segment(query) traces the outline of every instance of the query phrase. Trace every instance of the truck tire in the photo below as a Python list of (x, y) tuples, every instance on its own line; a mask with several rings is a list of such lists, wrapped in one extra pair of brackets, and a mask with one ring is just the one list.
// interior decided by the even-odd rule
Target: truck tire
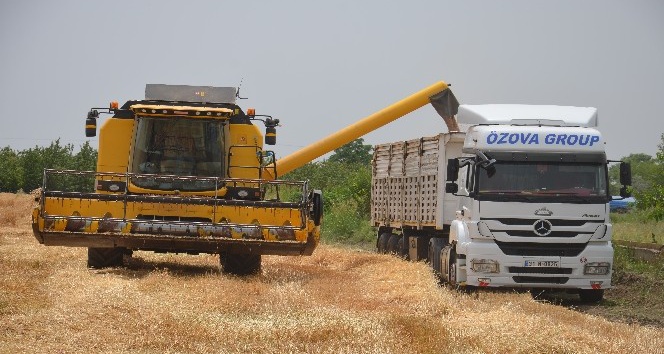
[(448, 282), (449, 286), (453, 289), (457, 289), (459, 288), (459, 284), (457, 282), (457, 276), (456, 253), (453, 251), (451, 251), (448, 267), (449, 277)]
[(579, 297), (582, 303), (598, 303), (603, 300), (604, 293), (604, 289), (580, 289), (579, 292)]
[(87, 264), (88, 268), (99, 269), (110, 267), (115, 267), (124, 265), (124, 256), (131, 256), (131, 251), (121, 247), (116, 247), (114, 248), (88, 248), (88, 259)]
[(386, 249), (388, 254), (393, 254), (399, 256), (401, 255), (401, 251), (398, 246), (400, 237), (399, 235), (392, 234), (389, 238), (388, 240)]
[(529, 292), (533, 300), (545, 300), (548, 298), (549, 294), (550, 291), (545, 290), (547, 289), (535, 288), (530, 288)]
[(429, 257), (430, 263), (434, 271), (437, 276), (442, 279), (442, 275), (441, 271), (444, 269), (440, 266), (442, 261), (440, 256), (442, 250), (444, 246), (444, 240), (440, 238), (431, 238), (429, 245)]
[(406, 236), (401, 236), (398, 241), (397, 246), (398, 251), (399, 249), (399, 253), (400, 257), (406, 260), (409, 260), (408, 250), (407, 250), (405, 242), (406, 242)]
[(389, 239), (392, 235), (389, 233), (384, 233), (379, 236), (377, 246), (378, 253), (379, 253), (383, 254), (387, 252), (387, 246)]
[(261, 269), (261, 255), (247, 254), (242, 254), (224, 253), (220, 255), (220, 262), (223, 272), (230, 274), (244, 276), (259, 273)]

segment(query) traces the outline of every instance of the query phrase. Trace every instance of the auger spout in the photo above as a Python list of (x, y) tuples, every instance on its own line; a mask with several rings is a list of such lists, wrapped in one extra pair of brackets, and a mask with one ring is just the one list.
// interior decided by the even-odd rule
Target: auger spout
[(455, 115), (458, 104), (447, 83), (440, 81), (393, 104), (358, 121), (338, 131), (287, 156), (276, 161), (277, 172), (281, 175), (285, 174), (368, 133), (373, 131), (407, 114), (420, 108), (428, 103), (432, 103), (440, 115), (447, 120)]

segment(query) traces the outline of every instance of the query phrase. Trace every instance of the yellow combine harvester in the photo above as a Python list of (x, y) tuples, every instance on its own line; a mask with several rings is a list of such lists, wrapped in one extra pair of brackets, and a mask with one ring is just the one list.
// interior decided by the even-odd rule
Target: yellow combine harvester
[[(310, 190), (307, 182), (279, 181), (276, 173), (284, 174), (420, 107), (431, 101), (444, 118), (454, 114), (442, 114), (456, 101), (445, 83), (439, 82), (279, 161), (274, 161), (274, 153), (263, 146), (275, 144), (279, 120), (265, 115), (256, 115), (253, 109), (242, 110), (236, 103), (237, 89), (175, 85), (146, 85), (146, 99), (129, 101), (120, 107), (116, 101), (107, 108), (91, 108), (86, 121), (86, 137), (96, 136), (99, 113), (113, 114), (100, 128), (97, 171), (46, 170), (39, 205), (33, 212), (33, 229), (36, 237), (43, 245), (88, 247), (88, 267), (99, 268), (121, 265), (136, 250), (197, 254), (202, 253), (220, 254), (220, 262), (225, 272), (236, 274), (251, 274), (260, 270), (262, 255), (310, 255), (318, 244), (322, 214), (322, 196), (320, 191)], [(254, 121), (263, 121), (267, 132), (262, 135)]]

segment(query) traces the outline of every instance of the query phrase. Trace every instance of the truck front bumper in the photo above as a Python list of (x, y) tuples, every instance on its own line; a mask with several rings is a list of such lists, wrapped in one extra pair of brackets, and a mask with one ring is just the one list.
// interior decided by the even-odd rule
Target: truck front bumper
[[(465, 273), (466, 285), (485, 287), (509, 287), (579, 289), (604, 289), (611, 288), (611, 278), (613, 259), (613, 249), (610, 242), (590, 242), (578, 255), (565, 257), (561, 256), (527, 256), (505, 255), (499, 247), (493, 242), (471, 242), (468, 246), (465, 262), (461, 259), (460, 272)], [(473, 263), (495, 261), (497, 265), (497, 272), (493, 271), (478, 272), (473, 269)], [(608, 264), (607, 274), (584, 274), (595, 264)], [(546, 243), (541, 246), (546, 247)]]

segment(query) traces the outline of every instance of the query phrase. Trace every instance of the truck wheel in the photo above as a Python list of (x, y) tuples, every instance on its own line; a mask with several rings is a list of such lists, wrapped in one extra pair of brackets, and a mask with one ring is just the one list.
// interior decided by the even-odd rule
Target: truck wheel
[(400, 256), (401, 252), (399, 248), (398, 247), (400, 236), (393, 234), (388, 239), (386, 250), (387, 248), (387, 253), (396, 255)]
[(443, 268), (441, 265), (442, 260), (440, 256), (443, 248), (444, 244), (443, 240), (439, 238), (431, 238), (429, 245), (429, 260), (434, 272), (438, 277), (442, 279), (442, 274)]
[(391, 235), (390, 233), (384, 233), (379, 236), (377, 245), (378, 253), (383, 253), (383, 254), (387, 252), (387, 246), (389, 239)]
[(449, 272), (449, 276), (448, 283), (450, 287), (454, 289), (458, 289), (459, 286), (457, 282), (457, 271), (456, 258), (456, 254), (453, 250), (450, 255), (449, 265), (448, 266)]
[(529, 291), (532, 298), (532, 299), (537, 300), (546, 300), (549, 294), (546, 289), (535, 288), (531, 288)]
[(579, 296), (581, 301), (585, 303), (598, 303), (603, 300), (604, 290), (605, 289), (582, 289), (580, 290), (579, 291)]
[(89, 268), (100, 269), (110, 267), (122, 266), (124, 263), (124, 256), (131, 256), (132, 251), (121, 247), (116, 247), (114, 248), (88, 248), (88, 260), (87, 265)]
[(250, 275), (260, 272), (261, 266), (261, 255), (247, 254), (242, 254), (224, 253), (220, 255), (220, 262), (223, 272), (235, 275)]

